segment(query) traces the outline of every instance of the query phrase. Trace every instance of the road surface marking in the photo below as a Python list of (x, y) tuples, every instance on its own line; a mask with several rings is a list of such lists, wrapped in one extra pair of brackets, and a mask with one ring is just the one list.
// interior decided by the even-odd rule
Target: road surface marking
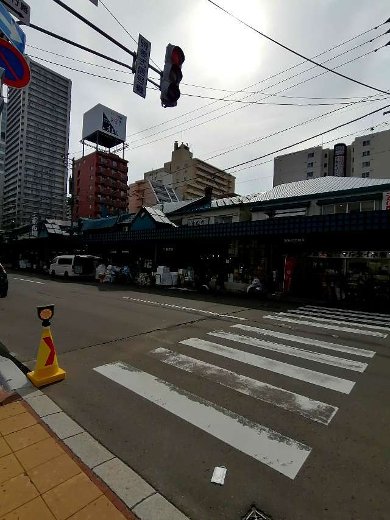
[(329, 310), (322, 310), (302, 307), (297, 309), (291, 310), (288, 312), (297, 312), (308, 313), (318, 315), (327, 318), (327, 317), (331, 318), (351, 320), (356, 321), (360, 320), (363, 322), (375, 325), (376, 323), (384, 325), (390, 326), (390, 317), (387, 318), (378, 316), (368, 316), (362, 313), (351, 314), (347, 313), (341, 313), (336, 310), (333, 312)]
[(236, 391), (276, 406), (294, 413), (297, 413), (309, 419), (325, 425), (328, 425), (336, 413), (338, 408), (330, 405), (284, 389), (251, 378), (199, 360), (191, 357), (174, 352), (164, 348), (158, 348), (150, 353), (164, 363), (185, 371), (213, 381)]
[(362, 315), (369, 317), (379, 317), (387, 319), (390, 319), (390, 314), (386, 314), (376, 313), (358, 311), (352, 310), (348, 310), (337, 308), (332, 308), (316, 306), (305, 306), (299, 308), (308, 309), (313, 309), (320, 310), (324, 312), (334, 312), (341, 313), (349, 315), (353, 315), (357, 314)]
[(288, 313), (290, 315), (307, 318), (330, 323), (335, 323), (346, 322), (346, 325), (357, 325), (364, 328), (371, 329), (390, 331), (390, 322), (387, 323), (382, 321), (377, 323), (372, 321), (368, 322), (369, 321), (359, 317), (342, 316), (330, 314), (325, 315), (317, 311), (303, 310), (289, 310)]
[(287, 318), (282, 312), (278, 314), (270, 315), (263, 316), (263, 318), (268, 319), (301, 325), (304, 325), (324, 329), (329, 329), (333, 331), (338, 331), (377, 337), (386, 338), (388, 334), (380, 333), (382, 332), (371, 331), (353, 328), (349, 328), (336, 325), (332, 325), (324, 323), (320, 323), (304, 320), (290, 318), (286, 314)]
[(244, 331), (251, 332), (262, 335), (299, 343), (314, 346), (325, 349), (333, 350), (358, 356), (371, 358), (375, 355), (374, 351), (341, 345), (341, 344), (330, 343), (323, 341), (279, 332), (267, 329), (263, 329), (256, 327), (245, 325), (238, 324), (230, 326)]
[(282, 354), (296, 357), (341, 368), (358, 372), (363, 372), (367, 368), (367, 364), (362, 362), (328, 355), (323, 353), (301, 349), (296, 347), (275, 343), (252, 337), (223, 331), (214, 331), (207, 334), (219, 338), (236, 342), (249, 346), (251, 346), (268, 350)]
[(20, 278), (13, 277), (14, 280), (22, 281), (32, 283), (40, 284), (44, 284), (43, 282), (32, 280)]
[(311, 452), (311, 448), (301, 443), (225, 409), (181, 389), (154, 376), (121, 362), (118, 362), (97, 367), (94, 370), (151, 402), (229, 445), (263, 463), (293, 480)]
[(164, 303), (153, 301), (141, 299), (128, 297), (123, 297), (123, 299), (134, 301), (142, 303), (146, 303), (166, 307), (181, 310), (187, 311), (196, 312), (203, 314), (226, 318), (239, 320), (242, 321), (247, 321), (246, 318), (229, 315), (217, 313), (210, 311), (193, 308), (189, 308), (187, 307)]
[[(302, 313), (296, 314), (292, 314), (289, 310), (287, 314), (282, 312), (277, 314), (284, 316), (308, 319), (325, 323), (333, 324), (339, 324), (343, 321), (347, 321), (347, 319), (343, 318), (335, 320), (328, 318), (324, 318), (310, 315), (306, 315)], [(378, 325), (366, 324), (356, 322), (350, 323), (349, 322), (344, 324), (353, 327), (356, 325), (363, 329), (383, 330), (390, 333), (390, 327), (385, 327)]]
[(246, 352), (208, 341), (196, 338), (190, 338), (179, 343), (201, 350), (237, 361), (275, 373), (310, 383), (319, 386), (337, 391), (345, 394), (349, 394), (354, 386), (355, 382), (312, 370)]

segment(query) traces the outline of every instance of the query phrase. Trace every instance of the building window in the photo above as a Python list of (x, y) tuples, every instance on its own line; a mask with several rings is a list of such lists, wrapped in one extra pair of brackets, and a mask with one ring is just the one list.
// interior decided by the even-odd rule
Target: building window
[(313, 158), (314, 156), (314, 152), (309, 152), (308, 154), (308, 158)]
[(324, 168), (327, 168), (327, 163), (324, 163)]
[(370, 174), (369, 172), (363, 172), (362, 174), (362, 178), (369, 178)]
[(307, 163), (307, 167), (310, 168), (314, 167), (313, 166), (313, 162), (309, 162), (311, 163)]
[(312, 172), (307, 172), (307, 179), (314, 177), (313, 176), (313, 172), (311, 171)]
[(362, 144), (364, 146), (369, 146), (371, 141), (369, 140), (364, 140)]
[(373, 200), (370, 200), (366, 201), (362, 201), (361, 204), (361, 211), (374, 211), (375, 207), (375, 201)]
[(370, 167), (370, 161), (367, 161), (362, 163), (362, 167)]
[(327, 158), (328, 154), (326, 152), (324, 155), (324, 158)]
[(370, 156), (370, 151), (369, 150), (367, 151), (363, 151), (362, 154), (363, 158), (365, 156)]
[(343, 203), (339, 204), (335, 204), (335, 213), (339, 214), (348, 212), (347, 211), (347, 205), (346, 203)]
[(91, 191), (93, 187), (92, 186), (91, 184), (89, 188)]

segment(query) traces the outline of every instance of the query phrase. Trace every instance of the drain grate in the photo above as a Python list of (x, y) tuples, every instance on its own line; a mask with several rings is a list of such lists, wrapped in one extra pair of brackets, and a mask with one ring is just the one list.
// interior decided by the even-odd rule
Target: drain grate
[(254, 506), (252, 506), (250, 511), (244, 516), (242, 520), (272, 520), (270, 516), (268, 516), (263, 512), (258, 509)]

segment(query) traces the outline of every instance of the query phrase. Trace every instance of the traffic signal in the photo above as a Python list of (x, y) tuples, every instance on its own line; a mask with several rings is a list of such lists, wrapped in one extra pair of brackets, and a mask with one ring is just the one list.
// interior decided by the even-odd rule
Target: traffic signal
[(161, 103), (163, 107), (174, 107), (177, 105), (177, 101), (180, 97), (180, 93), (179, 84), (183, 76), (181, 68), (185, 60), (185, 56), (183, 50), (179, 47), (168, 43), (166, 50), (165, 63), (160, 82), (161, 98)]

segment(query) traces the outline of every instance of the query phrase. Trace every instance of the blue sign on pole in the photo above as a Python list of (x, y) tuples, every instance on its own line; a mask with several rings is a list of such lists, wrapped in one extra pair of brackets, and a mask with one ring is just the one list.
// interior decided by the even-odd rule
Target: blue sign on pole
[(26, 36), (23, 31), (15, 21), (0, 1), (0, 29), (12, 44), (23, 54), (25, 50)]
[(14, 88), (22, 88), (28, 84), (31, 76), (28, 64), (24, 56), (9, 42), (3, 39), (0, 39), (0, 68), (4, 69), (3, 83)]

